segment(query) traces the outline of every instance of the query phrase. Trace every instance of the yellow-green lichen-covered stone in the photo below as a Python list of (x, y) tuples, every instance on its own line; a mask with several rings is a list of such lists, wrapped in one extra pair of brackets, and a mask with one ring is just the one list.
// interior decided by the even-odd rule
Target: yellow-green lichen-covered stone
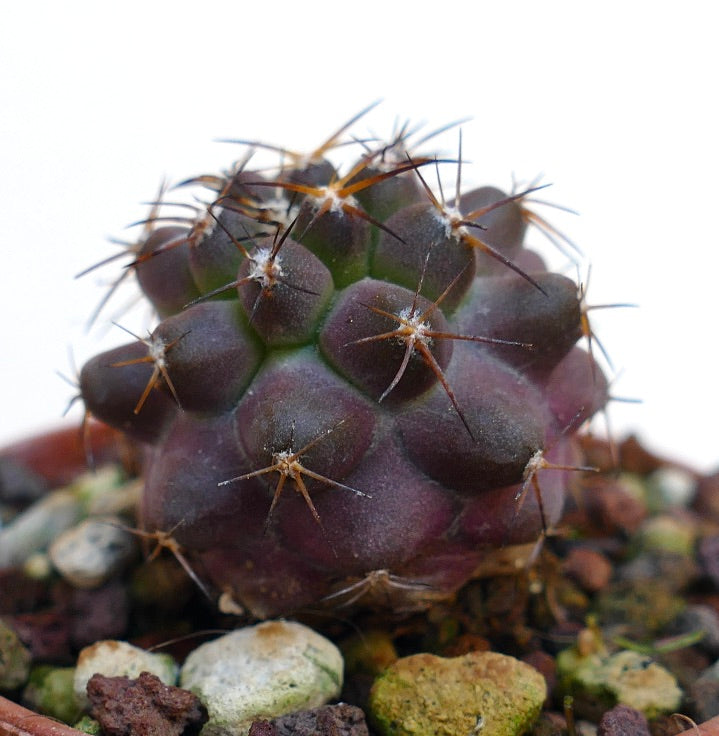
[(452, 736), (480, 733), (484, 736), (514, 736), (526, 732), (539, 715), (546, 695), (546, 684), (542, 675), (530, 666), (511, 657), (492, 652), (473, 652), (457, 658), (444, 658), (429, 654), (421, 654), (399, 659), (375, 680), (370, 696), (370, 717), (377, 730), (385, 736)]
[(12, 690), (25, 683), (30, 673), (31, 655), (29, 651), (22, 643), (14, 630), (0, 619), (0, 690)]

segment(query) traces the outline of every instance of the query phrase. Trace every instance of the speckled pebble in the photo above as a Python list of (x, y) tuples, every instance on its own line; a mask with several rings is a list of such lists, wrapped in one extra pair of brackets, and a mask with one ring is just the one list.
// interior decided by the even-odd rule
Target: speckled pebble
[(45, 665), (41, 665), (33, 668), (28, 683), (23, 692), (23, 701), (26, 706), (36, 711), (60, 720), (66, 723), (72, 723), (80, 717), (81, 713), (74, 696), (74, 667), (56, 667)]
[(623, 705), (618, 705), (604, 713), (598, 725), (597, 736), (651, 736), (647, 719), (644, 714), (633, 708)]
[(582, 657), (574, 647), (560, 653), (557, 659), (558, 672), (561, 690), (574, 697), (574, 710), (581, 717), (596, 719), (605, 710), (619, 704), (627, 705), (641, 711), (648, 719), (678, 710), (682, 699), (682, 692), (672, 674), (648, 657), (633, 651), (625, 650), (609, 655), (600, 651)]
[(429, 654), (420, 654), (400, 659), (388, 668), (374, 683), (370, 697), (370, 718), (378, 732), (386, 736), (453, 736), (480, 733), (484, 736), (511, 736), (524, 733), (539, 715), (546, 693), (545, 679), (532, 667), (511, 657), (493, 652), (473, 652), (460, 657), (444, 658)]
[(702, 672), (698, 678), (689, 686), (689, 695), (692, 703), (693, 713), (694, 717), (699, 721), (704, 721), (716, 716), (719, 712), (719, 661)]
[(120, 580), (114, 580), (101, 587), (90, 590), (77, 588), (72, 591), (69, 604), (72, 612), (70, 620), (70, 634), (72, 645), (79, 650), (100, 640), (119, 639), (128, 630), (130, 614), (130, 601), (126, 585)]
[(49, 549), (50, 559), (57, 570), (71, 585), (81, 588), (93, 588), (98, 587), (123, 570), (136, 554), (137, 546), (135, 539), (129, 532), (122, 528), (122, 520), (116, 517), (92, 517), (67, 530), (57, 537)]
[(122, 676), (136, 678), (144, 671), (154, 674), (166, 685), (174, 685), (177, 678), (177, 666), (171, 655), (152, 653), (123, 641), (111, 640), (103, 640), (85, 648), (79, 653), (74, 680), (74, 690), (77, 704), (86, 709), (89, 703), (86, 691), (87, 684), (91, 677), (97, 673), (107, 676)]
[(680, 515), (667, 513), (655, 516), (644, 521), (635, 538), (641, 550), (646, 552), (665, 553), (687, 556), (693, 555), (697, 531), (696, 525), (694, 521)]
[(364, 713), (359, 707), (343, 703), (319, 708), (291, 713), (268, 721), (264, 720), (253, 723), (249, 732), (249, 736), (369, 736)]
[(180, 674), (180, 685), (198, 695), (208, 711), (210, 719), (203, 729), (202, 736), (239, 736), (247, 734), (253, 721), (275, 717), (299, 710), (321, 706), (340, 694), (343, 678), (343, 659), (337, 647), (308, 627), (295, 622), (273, 621), (240, 629), (199, 647), (188, 656)]

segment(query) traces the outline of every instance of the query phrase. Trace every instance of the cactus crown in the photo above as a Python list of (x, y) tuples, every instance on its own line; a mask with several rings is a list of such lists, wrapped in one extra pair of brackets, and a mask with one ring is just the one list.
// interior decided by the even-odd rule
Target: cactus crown
[[(540, 256), (524, 244), (528, 226), (535, 226), (563, 248), (560, 235), (529, 203), (538, 186), (511, 194), (486, 186), (463, 193), (461, 140), (456, 160), (416, 153), (432, 136), (411, 143), (416, 132), (405, 126), (384, 143), (372, 139), (351, 143), (363, 150), (343, 175), (326, 158), (366, 109), (307, 156), (257, 142), (239, 141), (251, 151), (225, 174), (198, 176), (181, 183), (209, 189), (212, 202), (176, 217), (161, 214), (161, 195), (145, 221), (141, 241), (130, 247), (130, 270), (161, 320), (150, 334), (90, 359), (81, 372), (81, 392), (89, 413), (129, 434), (147, 450), (141, 524), (149, 535), (176, 528), (172, 542), (204, 583), (229, 595), (257, 617), (286, 613), (308, 604), (417, 606), (451, 593), (472, 576), (486, 554), (504, 544), (530, 541), (558, 520), (571, 471), (581, 464), (573, 434), (607, 401), (607, 384), (591, 353), (576, 345), (582, 337), (592, 338), (583, 293), (569, 278), (549, 271)], [(457, 167), (455, 198), (431, 190), (423, 172), (438, 166)], [(277, 150), (281, 164), (276, 171), (250, 169), (253, 149)]]

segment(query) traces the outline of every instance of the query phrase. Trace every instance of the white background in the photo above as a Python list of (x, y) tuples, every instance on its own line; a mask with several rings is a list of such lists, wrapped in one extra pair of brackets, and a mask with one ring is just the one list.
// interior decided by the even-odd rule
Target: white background
[[(152, 327), (143, 313), (122, 315), (125, 296), (117, 299), (89, 335), (83, 325), (103, 294), (102, 283), (119, 273), (114, 265), (77, 281), (74, 274), (117, 250), (106, 238), (131, 236), (124, 226), (144, 216), (163, 175), (171, 181), (227, 167), (242, 150), (213, 140), (225, 137), (257, 138), (306, 152), (373, 99), (385, 100), (354, 131), (388, 135), (396, 118), (427, 122), (427, 130), (469, 115), (474, 121), (463, 126), (466, 185), (492, 183), (509, 189), (512, 175), (527, 180), (541, 173), (554, 185), (546, 197), (580, 211), (580, 217), (548, 213), (582, 247), (592, 265), (589, 303), (633, 301), (641, 308), (596, 312), (594, 324), (618, 371), (612, 394), (643, 399), (643, 405), (612, 404), (609, 417), (617, 435), (635, 431), (653, 448), (707, 470), (719, 466), (719, 398), (716, 384), (717, 198), (717, 41), (709, 3), (449, 2), (434, 4), (391, 2), (144, 2), (120, 3), (13, 3), (4, 7), (0, 40), (0, 195), (2, 259), (0, 267), (0, 444), (58, 421), (74, 390), (56, 375), (73, 376), (71, 350), (78, 366), (98, 349), (125, 342), (127, 336), (107, 322), (113, 316), (135, 330)], [(445, 153), (457, 152), (454, 131), (440, 140)], [(79, 421), (77, 406), (64, 422)]]

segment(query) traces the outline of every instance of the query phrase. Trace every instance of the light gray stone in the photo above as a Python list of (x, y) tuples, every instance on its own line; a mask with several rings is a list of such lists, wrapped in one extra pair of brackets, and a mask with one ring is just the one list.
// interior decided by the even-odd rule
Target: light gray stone
[(67, 530), (55, 539), (49, 550), (50, 559), (57, 570), (72, 586), (83, 588), (93, 588), (98, 587), (122, 570), (133, 558), (137, 549), (137, 544), (132, 534), (122, 528), (123, 521), (117, 517), (92, 517)]
[(59, 490), (50, 494), (34, 504), (20, 514), (0, 532), (0, 567), (22, 565), (31, 555), (46, 549), (57, 535), (76, 524), (83, 516), (83, 507), (81, 502), (71, 490)]
[(49, 493), (19, 514), (6, 526), (0, 530), (0, 567), (21, 566), (34, 554), (45, 551), (57, 536), (78, 523), (89, 514), (101, 510), (124, 508), (138, 496), (132, 484), (124, 483), (120, 468), (108, 466), (95, 472), (83, 474), (67, 487)]
[(253, 720), (275, 717), (298, 710), (318, 707), (337, 697), (341, 690), (343, 678), (343, 659), (338, 649), (328, 640), (306, 626), (295, 622), (273, 621), (237, 630), (199, 647), (189, 655), (180, 673), (180, 685), (198, 695), (207, 709), (210, 719), (203, 729), (202, 736), (242, 736), (247, 733)]

